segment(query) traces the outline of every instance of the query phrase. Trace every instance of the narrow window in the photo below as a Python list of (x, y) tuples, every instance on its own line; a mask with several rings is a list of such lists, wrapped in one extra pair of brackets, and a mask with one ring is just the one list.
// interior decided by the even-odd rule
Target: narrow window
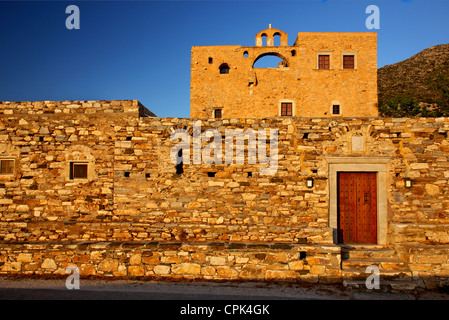
[(87, 163), (79, 162), (70, 162), (70, 179), (87, 179), (88, 171), (88, 165)]
[(176, 174), (180, 175), (181, 174), (184, 172), (183, 167), (183, 150), (181, 149), (179, 149), (177, 159), (177, 164), (175, 168), (176, 168)]
[(14, 174), (14, 159), (0, 159), (0, 175), (10, 175)]
[(243, 57), (248, 57), (249, 56), (247, 51), (246, 50), (243, 54)]
[(220, 74), (229, 74), (229, 70), (230, 70), (229, 66), (225, 63), (221, 65), (220, 64), (219, 71), (220, 69)]
[(330, 69), (330, 56), (328, 55), (319, 55), (319, 69)]
[(274, 35), (273, 33), (273, 46), (280, 46), (281, 44), (281, 35), (279, 33), (275, 33)]
[(335, 115), (339, 115), (340, 113), (340, 105), (333, 105), (332, 108), (332, 114)]
[(355, 62), (354, 64), (355, 58), (354, 60), (354, 55), (344, 55), (343, 58), (343, 69), (354, 69), (355, 67)]
[(222, 110), (220, 109), (215, 109), (214, 112), (214, 118), (218, 119), (221, 118), (222, 118)]
[(211, 57), (208, 58), (208, 63), (211, 64), (213, 63), (213, 58)]
[(291, 53), (292, 56), (296, 56), (296, 50), (292, 50)]
[(287, 103), (283, 102), (282, 104), (281, 102), (281, 116), (292, 116), (292, 103)]
[(261, 36), (262, 40), (262, 46), (267, 46), (267, 36), (264, 32)]

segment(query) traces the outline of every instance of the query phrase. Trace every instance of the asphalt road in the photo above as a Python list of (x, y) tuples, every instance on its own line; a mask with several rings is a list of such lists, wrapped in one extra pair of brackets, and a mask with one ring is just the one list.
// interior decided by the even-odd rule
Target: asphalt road
[[(196, 282), (179, 282), (88, 280), (81, 279), (79, 289), (66, 289), (66, 280), (45, 280), (0, 278), (0, 302), (6, 310), (13, 310), (23, 318), (67, 316), (74, 318), (122, 318), (126, 319), (137, 316), (150, 319), (156, 318), (169, 319), (196, 319), (201, 318), (224, 319), (285, 319), (294, 317), (299, 319), (319, 314), (319, 318), (334, 317), (336, 310), (363, 310), (371, 314), (383, 314), (387, 309), (389, 315), (396, 313), (403, 318), (406, 314), (416, 317), (416, 310), (421, 307), (416, 300), (440, 300), (444, 303), (449, 301), (449, 294), (441, 292), (401, 293), (392, 293), (376, 291), (366, 292), (345, 291), (343, 287), (334, 285), (265, 283), (255, 282), (234, 283)], [(435, 312), (447, 310), (448, 303), (424, 307), (420, 309)], [(385, 302), (390, 304), (384, 308), (376, 304)], [(359, 314), (353, 312), (344, 316), (350, 318)], [(83, 300), (87, 307), (73, 300)], [(404, 300), (408, 305), (398, 304), (398, 300)]]
[(369, 292), (358, 292), (348, 291), (337, 285), (315, 284), (306, 284), (247, 282), (240, 283), (226, 282), (222, 283), (210, 282), (172, 282), (109, 280), (89, 280), (81, 279), (79, 283), (79, 289), (66, 289), (66, 279), (55, 280), (29, 279), (18, 279), (0, 278), (0, 300), (417, 300), (449, 300), (449, 293), (438, 292), (404, 293), (390, 293), (373, 290)]

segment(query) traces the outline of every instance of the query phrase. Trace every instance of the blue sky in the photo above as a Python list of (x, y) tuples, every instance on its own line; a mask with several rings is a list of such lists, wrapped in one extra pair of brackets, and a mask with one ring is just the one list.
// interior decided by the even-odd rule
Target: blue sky
[[(374, 4), (380, 8), (380, 29), (375, 30), (378, 34), (378, 67), (401, 61), (433, 45), (449, 43), (449, 0), (389, 0), (379, 1), (357, 0), (311, 0), (267, 1), (246, 0), (234, 1), (6, 1), (0, 0), (0, 101), (81, 100), (137, 99), (159, 117), (189, 117), (190, 51), (191, 46), (214, 45), (236, 45), (253, 46), (256, 33), (268, 27), (269, 23), (289, 34), (289, 46), (294, 43), (298, 31), (311, 32), (369, 32), (364, 23), (369, 15), (365, 13), (366, 6)], [(80, 29), (68, 30), (65, 25), (67, 17), (66, 7), (70, 5), (77, 5), (80, 11)]]

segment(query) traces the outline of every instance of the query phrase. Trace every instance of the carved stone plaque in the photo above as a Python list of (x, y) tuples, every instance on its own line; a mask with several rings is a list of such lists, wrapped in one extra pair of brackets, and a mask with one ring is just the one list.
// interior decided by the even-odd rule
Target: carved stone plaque
[(364, 141), (363, 136), (352, 136), (352, 151), (354, 152), (360, 151), (364, 151)]

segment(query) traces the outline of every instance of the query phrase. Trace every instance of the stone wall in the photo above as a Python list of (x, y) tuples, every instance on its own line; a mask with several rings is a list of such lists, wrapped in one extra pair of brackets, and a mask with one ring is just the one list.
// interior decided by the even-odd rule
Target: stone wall
[(26, 244), (4, 243), (0, 249), (0, 253), (3, 260), (1, 273), (12, 273), (60, 276), (66, 276), (66, 269), (70, 266), (77, 266), (82, 277), (98, 276), (119, 278), (142, 277), (157, 279), (255, 280), (287, 280), (294, 281), (298, 279), (316, 283), (324, 273), (328, 276), (323, 281), (337, 281), (340, 273), (340, 257), (338, 248), (334, 246), (318, 246), (279, 244), (206, 243), (177, 243), (163, 242), (133, 243), (107, 243), (64, 244), (55, 244), (48, 243)]
[[(386, 158), (386, 196), (385, 247), (393, 248), (412, 269), (414, 276), (446, 273), (449, 269), (448, 198), (449, 165), (447, 132), (449, 128), (449, 118), (400, 119), (376, 118), (285, 118), (201, 120), (201, 133), (208, 129), (218, 129), (224, 146), (226, 129), (272, 129), (276, 131), (277, 145), (266, 143), (268, 152), (279, 155), (277, 170), (273, 175), (262, 175), (261, 170), (267, 164), (237, 164), (235, 156), (232, 164), (183, 163), (183, 173), (177, 174), (175, 164), (170, 161), (170, 152), (177, 142), (170, 140), (171, 132), (184, 130), (193, 137), (196, 119), (138, 117), (143, 107), (132, 101), (93, 102), (0, 103), (0, 159), (15, 159), (14, 175), (0, 175), (0, 273), (60, 273), (67, 264), (76, 264), (89, 275), (127, 276), (169, 274), (221, 279), (230, 278), (301, 278), (326, 279), (340, 276), (341, 248), (336, 244), (329, 218), (329, 158)], [(70, 179), (70, 162), (88, 163), (88, 173), (85, 179)], [(56, 110), (79, 110), (71, 105), (97, 108), (95, 112), (44, 112), (52, 106)], [(412, 188), (404, 188), (405, 177), (412, 178)], [(362, 137), (362, 145), (353, 145), (353, 136)], [(315, 179), (312, 189), (305, 185), (309, 177)], [(210, 142), (202, 141), (202, 151)], [(106, 113), (113, 106), (118, 108)]]

